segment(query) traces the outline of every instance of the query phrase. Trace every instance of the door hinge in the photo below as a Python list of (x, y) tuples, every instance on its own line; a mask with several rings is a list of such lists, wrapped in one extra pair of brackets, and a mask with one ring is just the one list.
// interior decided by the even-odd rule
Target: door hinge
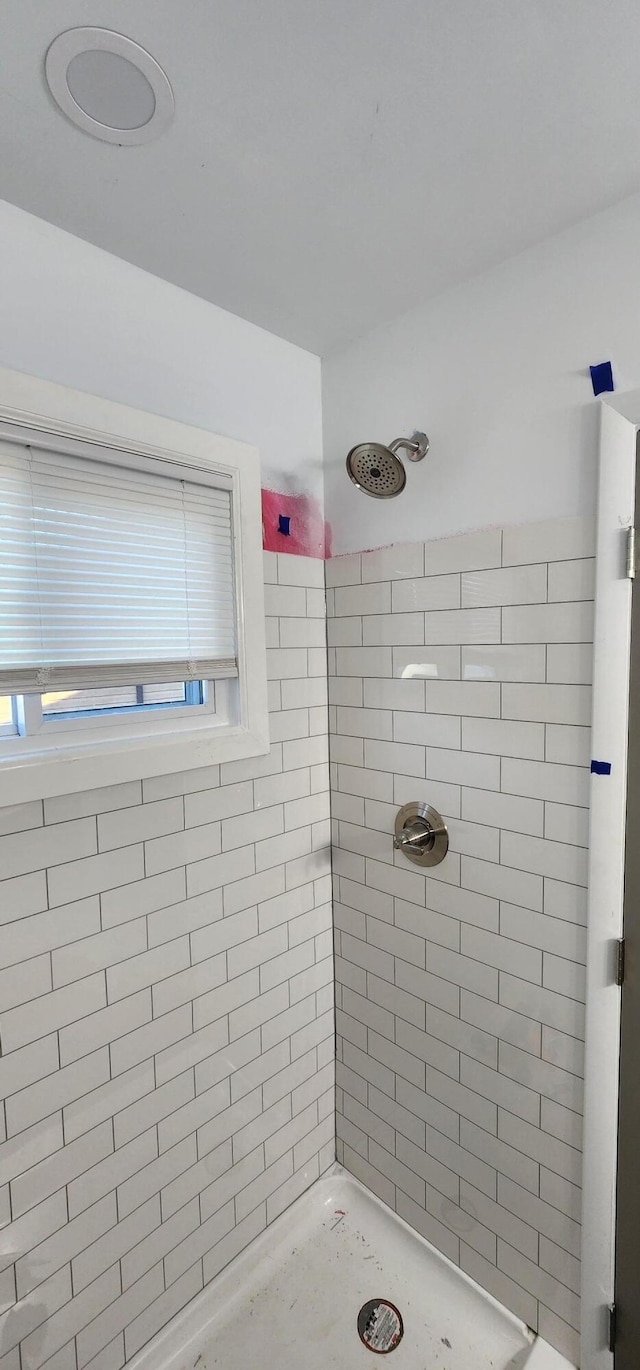
[(630, 579), (634, 579), (636, 575), (636, 531), (634, 526), (627, 528), (626, 553), (626, 577)]
[(608, 1306), (608, 1349), (611, 1353), (615, 1350), (616, 1334), (617, 1311), (616, 1304), (614, 1303)]
[(621, 938), (616, 942), (615, 951), (615, 985), (622, 986), (624, 982), (625, 968), (625, 939)]

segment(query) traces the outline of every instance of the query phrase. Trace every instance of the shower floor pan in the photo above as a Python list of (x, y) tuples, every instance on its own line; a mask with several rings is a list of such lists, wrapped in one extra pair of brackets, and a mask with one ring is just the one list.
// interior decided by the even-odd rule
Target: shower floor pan
[(401, 1313), (404, 1329), (400, 1342), (388, 1353), (387, 1370), (570, 1370), (569, 1363), (474, 1283), (337, 1165), (317, 1182), (238, 1257), (130, 1362), (128, 1370), (372, 1370), (381, 1364), (358, 1336), (358, 1314), (367, 1301), (386, 1300)]

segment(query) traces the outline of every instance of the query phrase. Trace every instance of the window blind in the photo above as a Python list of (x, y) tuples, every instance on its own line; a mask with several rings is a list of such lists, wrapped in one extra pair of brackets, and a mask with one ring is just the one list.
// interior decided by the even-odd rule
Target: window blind
[(143, 464), (133, 467), (0, 438), (0, 695), (231, 676), (237, 672), (230, 491), (197, 480), (159, 473)]

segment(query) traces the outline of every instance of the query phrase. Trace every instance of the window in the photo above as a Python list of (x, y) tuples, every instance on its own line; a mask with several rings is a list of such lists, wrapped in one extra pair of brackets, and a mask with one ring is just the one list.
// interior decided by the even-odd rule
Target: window
[(215, 681), (187, 681), (74, 690), (70, 689), (43, 694), (0, 697), (0, 736), (33, 737), (48, 731), (55, 745), (61, 732), (70, 733), (76, 728), (114, 727), (126, 714), (152, 715), (162, 709), (164, 718), (173, 717), (185, 719), (195, 710), (216, 714), (217, 724), (227, 711), (216, 707), (216, 687), (221, 690)]
[[(266, 751), (266, 689), (257, 454), (225, 439), (4, 371), (0, 380), (42, 396), (59, 420), (45, 422), (38, 412), (17, 417), (0, 406), (0, 802), (96, 785), (98, 760), (101, 785)], [(112, 418), (112, 432), (69, 425), (68, 413)]]

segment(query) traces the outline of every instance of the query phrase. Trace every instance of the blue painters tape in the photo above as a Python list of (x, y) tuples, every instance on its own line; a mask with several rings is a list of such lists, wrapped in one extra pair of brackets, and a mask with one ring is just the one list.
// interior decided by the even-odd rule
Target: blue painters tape
[(603, 392), (614, 391), (614, 384), (612, 370), (612, 365), (609, 360), (600, 364), (594, 365), (589, 367), (591, 377), (594, 395), (596, 396)]
[(286, 536), (290, 535), (290, 516), (285, 516), (280, 513), (278, 523), (278, 532)]
[(592, 759), (590, 768), (592, 773), (598, 775), (610, 775), (611, 771), (611, 763)]

